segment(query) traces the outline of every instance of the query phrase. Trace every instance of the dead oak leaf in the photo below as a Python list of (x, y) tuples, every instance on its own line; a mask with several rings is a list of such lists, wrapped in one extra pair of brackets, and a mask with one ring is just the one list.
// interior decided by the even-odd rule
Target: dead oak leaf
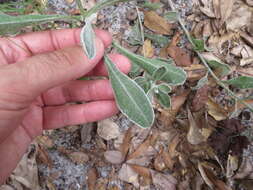
[(172, 25), (167, 22), (166, 19), (158, 15), (156, 12), (152, 11), (147, 11), (145, 12), (144, 13), (144, 26), (151, 30), (152, 31), (158, 34), (169, 35), (171, 34), (171, 31)]

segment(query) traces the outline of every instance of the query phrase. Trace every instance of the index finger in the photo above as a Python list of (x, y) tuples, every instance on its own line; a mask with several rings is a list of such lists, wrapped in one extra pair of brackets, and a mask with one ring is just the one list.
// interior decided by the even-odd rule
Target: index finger
[[(0, 38), (0, 49), (3, 52), (4, 56), (8, 63), (14, 63), (25, 59), (33, 55), (52, 51), (80, 44), (80, 33), (81, 29), (77, 28), (73, 29), (68, 29), (52, 30), (39, 32), (35, 32), (21, 35), (13, 38), (4, 39), (6, 38)], [(109, 46), (112, 40), (111, 35), (107, 32), (103, 30), (96, 29), (95, 32), (97, 37), (101, 39), (105, 46), (105, 47)]]

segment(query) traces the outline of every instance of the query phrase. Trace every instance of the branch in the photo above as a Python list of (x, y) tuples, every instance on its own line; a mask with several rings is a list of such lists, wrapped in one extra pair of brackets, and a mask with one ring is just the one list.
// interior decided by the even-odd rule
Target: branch
[[(225, 89), (230, 96), (238, 101), (247, 107), (253, 112), (253, 107), (249, 104), (237, 96), (221, 81), (220, 80), (215, 74), (209, 66), (208, 64), (200, 52), (196, 50), (194, 50), (200, 59), (201, 61), (207, 69), (208, 71), (215, 80), (217, 83), (219, 85)], [(185, 33), (190, 43), (194, 46), (194, 41), (193, 43), (192, 38), (188, 30), (185, 26), (184, 22), (180, 16), (179, 14), (178, 16), (178, 21), (180, 25)], [(168, 4), (169, 4), (172, 10), (172, 11), (176, 11), (176, 10), (172, 1), (173, 0), (168, 0)]]

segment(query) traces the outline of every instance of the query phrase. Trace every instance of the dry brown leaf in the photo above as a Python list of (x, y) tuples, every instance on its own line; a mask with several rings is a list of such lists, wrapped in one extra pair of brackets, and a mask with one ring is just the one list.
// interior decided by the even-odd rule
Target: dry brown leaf
[(188, 109), (188, 114), (189, 126), (189, 130), (187, 134), (187, 138), (188, 142), (194, 145), (197, 145), (203, 142), (204, 142), (205, 138), (202, 136), (200, 128), (198, 127), (196, 121), (195, 121), (191, 112), (189, 108)]
[(230, 178), (234, 175), (237, 170), (239, 165), (239, 161), (238, 156), (234, 155), (234, 156), (229, 154), (227, 161), (226, 173), (226, 177), (229, 178)]
[(95, 128), (93, 125), (93, 123), (89, 123), (82, 125), (81, 132), (80, 130), (81, 136), (81, 140), (83, 144), (89, 143), (91, 141), (92, 137), (92, 132)]
[(82, 152), (73, 152), (69, 154), (68, 153), (68, 157), (75, 163), (79, 164), (83, 164), (89, 161), (89, 156), (86, 154)]
[(219, 19), (221, 18), (221, 14), (220, 3), (221, 0), (213, 0), (213, 5), (214, 13), (216, 18)]
[(123, 141), (123, 142), (120, 149), (122, 154), (122, 157), (125, 158), (129, 150), (131, 143), (130, 144), (131, 140), (132, 136), (131, 138), (132, 132), (131, 134), (132, 129), (130, 126), (129, 128), (125, 134)]
[(53, 162), (51, 158), (50, 158), (48, 153), (46, 149), (42, 146), (38, 146), (38, 153), (36, 158), (38, 162), (40, 162), (46, 165), (50, 168), (52, 168), (53, 164)]
[(138, 176), (138, 175), (132, 168), (132, 167), (127, 164), (123, 164), (118, 174), (119, 179), (128, 183), (130, 183), (134, 185), (135, 187), (139, 187)]
[(231, 188), (227, 186), (224, 182), (218, 179), (213, 173), (206, 165), (206, 163), (198, 163), (198, 168), (202, 177), (207, 185), (212, 189), (219, 190), (232, 190)]
[(253, 179), (253, 177), (249, 177), (252, 176), (253, 172), (253, 164), (251, 158), (249, 156), (245, 156), (244, 158), (243, 156), (243, 160), (241, 165), (238, 171), (234, 177), (236, 179), (245, 179), (243, 178)]
[(192, 81), (197, 81), (206, 75), (206, 70), (205, 66), (204, 66), (200, 64), (192, 64), (188, 67), (183, 67), (184, 69), (187, 73), (187, 80)]
[(100, 137), (106, 140), (109, 140), (117, 138), (120, 134), (119, 127), (117, 124), (110, 119), (105, 119), (105, 120), (98, 122), (97, 132)]
[(206, 15), (207, 16), (211, 18), (215, 18), (216, 17), (214, 12), (213, 5), (213, 1), (211, 0), (209, 0), (204, 2), (202, 1), (203, 6), (200, 6), (200, 11)]
[(45, 135), (40, 135), (42, 136), (38, 136), (36, 139), (36, 142), (39, 144), (44, 146), (48, 148), (52, 148), (54, 146), (54, 142), (50, 137)]
[(147, 178), (151, 178), (150, 170), (148, 168), (141, 166), (133, 164), (128, 164), (136, 173), (143, 177)]
[(240, 30), (242, 27), (249, 26), (251, 22), (252, 16), (252, 11), (249, 7), (242, 3), (237, 3), (234, 7), (231, 15), (227, 20), (226, 22), (227, 30), (236, 31)]
[[(39, 190), (40, 190), (38, 174), (38, 170), (36, 162), (37, 148), (37, 144), (32, 144), (27, 152), (23, 157), (16, 168), (12, 173), (9, 179), (9, 182), (12, 184), (16, 184), (14, 185), (18, 187), (14, 189), (23, 189), (24, 186), (26, 189)], [(22, 188), (18, 188), (19, 185)]]
[(246, 32), (240, 31), (240, 35), (246, 42), (247, 43), (253, 48), (253, 37), (247, 34)]
[(197, 90), (197, 91), (193, 99), (192, 104), (192, 109), (194, 112), (198, 111), (204, 107), (205, 106), (208, 99), (209, 86), (208, 85), (204, 85), (204, 86)]
[(227, 111), (223, 109), (220, 105), (216, 103), (210, 98), (209, 98), (207, 102), (208, 113), (217, 121), (225, 120), (228, 116), (228, 115)]
[(160, 173), (153, 170), (151, 170), (152, 179), (153, 183), (157, 189), (166, 190), (176, 190), (177, 181), (172, 175), (168, 174), (165, 175), (165, 174)]
[(177, 114), (181, 107), (185, 102), (189, 93), (189, 91), (185, 91), (180, 95), (172, 97), (172, 104), (171, 108), (167, 109), (158, 110), (162, 113), (161, 114), (159, 118), (158, 118), (161, 123), (162, 123), (164, 127), (171, 127), (172, 124), (175, 120)]
[(92, 168), (90, 169), (89, 170), (87, 174), (87, 185), (89, 190), (95, 190), (96, 188), (95, 189), (97, 178), (98, 177), (96, 168)]
[(176, 34), (173, 38), (168, 48), (167, 47), (167, 52), (170, 57), (173, 58), (177, 66), (188, 66), (192, 64), (191, 58), (189, 54), (184, 50), (183, 49), (178, 47), (177, 45), (180, 40), (180, 33), (176, 33)]
[(119, 164), (123, 162), (124, 161), (124, 157), (123, 157), (121, 152), (119, 151), (106, 151), (104, 154), (105, 159), (109, 162), (113, 164)]
[(169, 144), (168, 147), (168, 152), (171, 158), (175, 158), (173, 157), (177, 156), (177, 152), (176, 149), (179, 144), (181, 140), (179, 135), (178, 134), (176, 135), (175, 136)]
[(220, 0), (220, 8), (221, 18), (221, 22), (224, 23), (230, 16), (232, 12), (234, 3), (235, 0)]
[(169, 35), (171, 34), (171, 31), (172, 25), (167, 22), (166, 19), (165, 19), (157, 14), (156, 12), (152, 11), (145, 11), (144, 14), (144, 25), (149, 29), (153, 31), (158, 34)]
[(153, 163), (155, 170), (160, 171), (160, 172), (164, 170), (166, 167), (165, 163), (164, 163), (162, 155), (163, 149), (163, 147), (158, 148), (160, 149), (158, 154), (156, 156)]
[[(161, 156), (162, 154), (162, 158), (167, 168), (169, 168), (171, 171), (174, 167), (175, 162), (172, 158), (173, 155), (175, 155), (175, 153), (172, 154), (172, 156), (170, 154), (164, 150), (163, 149)], [(176, 151), (173, 151), (173, 153), (174, 152)], [(169, 150), (171, 151), (173, 150)], [(179, 144), (179, 141), (178, 142)]]
[(148, 137), (142, 144), (138, 146), (136, 150), (131, 154), (127, 156), (127, 160), (129, 160), (142, 156), (143, 153), (146, 152), (146, 151), (149, 147), (151, 145), (151, 141), (152, 135)]
[(151, 40), (147, 39), (144, 41), (143, 48), (142, 52), (144, 57), (151, 58), (154, 56), (154, 49), (152, 45)]
[(234, 39), (232, 38), (237, 38), (237, 35), (235, 33), (231, 32), (227, 33), (226, 33), (222, 35), (214, 35), (210, 36), (209, 40), (208, 38), (208, 42), (209, 46), (207, 46), (213, 50), (213, 51), (217, 53), (222, 52), (222, 48), (224, 43), (228, 41)]
[(205, 23), (204, 24), (202, 34), (203, 32), (202, 36), (205, 38), (206, 38), (212, 35), (213, 34), (213, 30), (211, 25), (211, 21), (209, 19), (204, 21)]

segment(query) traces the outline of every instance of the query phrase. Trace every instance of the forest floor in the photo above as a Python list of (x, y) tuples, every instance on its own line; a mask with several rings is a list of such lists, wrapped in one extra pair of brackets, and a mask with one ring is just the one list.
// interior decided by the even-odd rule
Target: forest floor
[[(35, 140), (6, 184), (2, 186), (0, 190), (46, 189), (53, 190), (84, 190), (88, 189), (105, 190), (128, 190), (132, 189), (149, 190), (207, 190), (211, 189), (224, 190), (253, 190), (253, 113), (246, 107), (232, 98), (211, 76), (201, 62), (177, 21), (176, 13), (172, 12), (167, 0), (140, 0), (125, 3), (121, 3), (105, 8), (97, 14), (96, 27), (107, 30), (113, 35), (113, 39), (132, 52), (151, 58), (173, 59), (176, 66), (183, 68), (187, 74), (187, 81), (182, 85), (172, 87), (171, 98), (171, 108), (164, 108), (155, 101), (154, 106), (156, 117), (154, 125), (148, 129), (139, 128), (121, 114), (105, 120), (78, 126), (69, 126), (61, 129), (46, 131)], [(219, 63), (211, 67), (221, 82), (241, 75), (253, 77), (253, 0), (175, 0), (174, 4), (191, 35), (198, 39), (204, 39), (207, 47), (201, 54), (206, 60), (215, 60)], [(79, 14), (80, 12), (74, 0), (37, 0), (36, 11), (29, 12), (34, 5), (31, 0), (24, 8), (24, 14), (36, 13)], [(43, 25), (39, 28), (30, 28), (26, 31), (80, 27), (84, 24), (80, 22), (72, 23), (56, 22)], [(229, 85), (233, 93), (237, 96), (244, 99), (249, 104), (253, 105), (253, 89), (242, 89)], [(84, 8), (89, 9), (95, 5), (96, 0), (85, 0)], [(143, 70), (133, 70), (129, 75), (134, 77), (143, 75)], [(204, 77), (207, 81), (196, 88), (197, 82)]]

